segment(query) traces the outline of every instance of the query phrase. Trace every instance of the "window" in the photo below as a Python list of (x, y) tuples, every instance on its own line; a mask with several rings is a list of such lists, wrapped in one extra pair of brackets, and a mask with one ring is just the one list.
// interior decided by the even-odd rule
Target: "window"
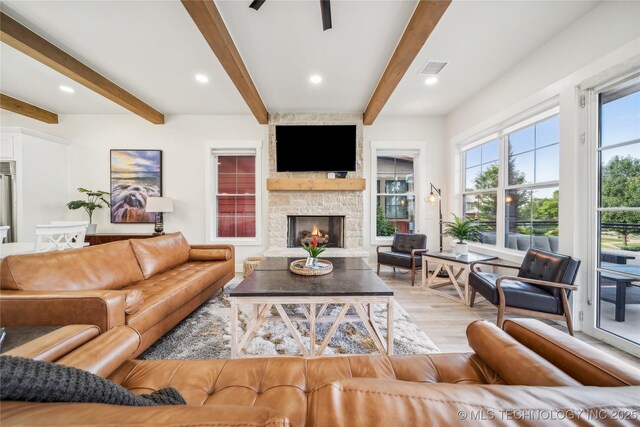
[(463, 203), (463, 214), (465, 218), (478, 222), (483, 228), (482, 243), (496, 245), (496, 226), (497, 192), (499, 184), (499, 155), (500, 139), (494, 139), (479, 146), (465, 152), (465, 191)]
[(510, 133), (506, 137), (508, 146), (507, 167), (507, 183), (505, 201), (505, 247), (524, 251), (530, 247), (554, 251), (558, 251), (559, 177), (559, 115), (552, 117)]
[(407, 155), (378, 155), (376, 162), (377, 167), (376, 188), (376, 237), (391, 236), (394, 232), (413, 233), (416, 229), (415, 216), (414, 157)]
[[(522, 251), (531, 247), (554, 251), (558, 251), (559, 175), (559, 114), (554, 110), (500, 132), (487, 142), (467, 150), (463, 153), (464, 171), (463, 213), (465, 218), (477, 221), (483, 228), (482, 243)], [(504, 226), (504, 239), (498, 239), (498, 217)]]
[[(598, 155), (598, 174), (599, 178), (597, 215), (598, 221), (598, 253), (597, 264), (598, 292), (596, 318), (597, 327), (634, 343), (640, 344), (640, 334), (638, 330), (637, 313), (629, 296), (631, 289), (640, 287), (640, 76), (618, 82), (598, 94), (598, 132), (599, 136)], [(626, 300), (623, 295), (626, 288)], [(621, 292), (623, 297), (618, 299)]]
[(215, 182), (214, 186), (215, 238), (256, 238), (256, 161), (255, 150), (254, 152), (227, 154), (214, 152), (214, 170)]

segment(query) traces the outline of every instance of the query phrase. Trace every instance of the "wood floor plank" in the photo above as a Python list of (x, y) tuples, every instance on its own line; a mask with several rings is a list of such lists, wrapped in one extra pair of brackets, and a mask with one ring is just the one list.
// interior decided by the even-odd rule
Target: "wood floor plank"
[[(410, 275), (399, 271), (394, 272), (383, 267), (379, 276), (394, 290), (396, 300), (401, 307), (405, 309), (413, 321), (434, 343), (443, 352), (463, 352), (472, 351), (467, 342), (466, 335), (466, 328), (469, 323), (478, 320), (487, 320), (495, 323), (497, 315), (497, 308), (484, 300), (477, 300), (473, 308), (448, 299), (417, 286), (412, 288)], [(635, 366), (640, 367), (640, 359), (632, 355), (577, 330), (575, 337), (613, 356), (623, 360)], [(566, 327), (545, 319), (538, 319), (566, 333)], [(450, 292), (452, 296), (458, 296), (451, 286), (440, 290)], [(513, 318), (522, 317), (507, 314), (505, 318)]]
[[(495, 323), (497, 315), (497, 309), (486, 301), (477, 301), (473, 308), (448, 299), (423, 289), (419, 286), (411, 287), (411, 279), (409, 274), (398, 271), (394, 272), (389, 268), (383, 267), (380, 276), (395, 292), (395, 301), (408, 313), (412, 320), (434, 343), (443, 352), (467, 352), (472, 351), (467, 342), (466, 329), (469, 323), (478, 320), (487, 320)], [(632, 355), (577, 330), (575, 337), (611, 355), (640, 368), (640, 359)], [(544, 319), (540, 320), (566, 333), (566, 327)], [(457, 295), (452, 287), (447, 287), (452, 296)], [(243, 279), (239, 274), (234, 280), (239, 281)], [(506, 318), (519, 317), (507, 314)], [(316, 317), (320, 314), (318, 310)]]

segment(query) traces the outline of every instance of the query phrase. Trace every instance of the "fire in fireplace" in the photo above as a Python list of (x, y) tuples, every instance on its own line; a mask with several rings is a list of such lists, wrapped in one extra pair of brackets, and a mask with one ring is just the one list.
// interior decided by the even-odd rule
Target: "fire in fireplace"
[(321, 230), (314, 224), (311, 233), (303, 229), (301, 243), (306, 245), (312, 241), (313, 236), (318, 236), (318, 244), (322, 245), (330, 243), (329, 235), (326, 230)]
[(299, 247), (310, 242), (313, 236), (317, 236), (319, 244), (329, 247), (341, 248), (344, 247), (344, 216), (288, 216), (287, 243), (288, 247)]

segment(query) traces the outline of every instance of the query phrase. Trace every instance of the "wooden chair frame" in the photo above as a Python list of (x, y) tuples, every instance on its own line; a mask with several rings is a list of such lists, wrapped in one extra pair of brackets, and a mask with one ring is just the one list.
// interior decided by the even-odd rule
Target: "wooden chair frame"
[(8, 231), (9, 233), (10, 226), (0, 226), (0, 244), (4, 242), (4, 240), (8, 235)]
[(408, 268), (390, 264), (382, 263), (378, 262), (378, 255), (380, 252), (380, 248), (391, 248), (393, 245), (378, 245), (376, 248), (376, 256), (377, 268), (376, 273), (379, 277), (380, 273), (380, 266), (383, 265), (393, 267), (395, 273), (396, 268), (403, 270), (407, 270), (411, 271), (411, 286), (413, 287), (415, 284), (415, 277), (416, 271), (421, 270), (422, 266), (421, 261), (417, 266), (415, 259), (416, 254), (428, 252), (428, 249), (413, 249), (411, 252), (411, 268)]
[(84, 243), (87, 226), (86, 224), (80, 224), (76, 222), (75, 224), (63, 225), (49, 224), (36, 226), (36, 240), (34, 252), (39, 252), (58, 251), (83, 247)]
[[(496, 286), (499, 296), (498, 312), (496, 324), (501, 328), (503, 327), (505, 313), (511, 313), (565, 321), (570, 335), (574, 336), (572, 317), (567, 295), (567, 290), (575, 291), (579, 288), (575, 285), (571, 285), (527, 278), (505, 275), (498, 278), (496, 282)], [(504, 280), (514, 280), (537, 285), (542, 285), (561, 289), (560, 295), (563, 308), (564, 314), (560, 315), (532, 310), (506, 306), (506, 299), (501, 285)], [(519, 269), (520, 266), (487, 262), (485, 261), (478, 261), (471, 264), (470, 269), (477, 272), (481, 270), (474, 268), (478, 265), (487, 265), (495, 267), (514, 269)], [(471, 288), (470, 306), (473, 307), (476, 294), (476, 290)]]

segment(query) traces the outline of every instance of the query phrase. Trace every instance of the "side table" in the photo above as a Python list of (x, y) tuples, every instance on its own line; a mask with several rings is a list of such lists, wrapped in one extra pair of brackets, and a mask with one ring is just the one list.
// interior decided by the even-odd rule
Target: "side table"
[[(495, 256), (491, 256), (470, 252), (466, 255), (459, 255), (452, 252), (430, 252), (422, 255), (422, 288), (431, 291), (449, 299), (469, 305), (469, 296), (468, 277), (470, 270), (470, 264), (477, 261), (490, 261), (499, 259)], [(458, 297), (439, 290), (440, 287), (453, 285), (458, 295)], [(436, 263), (436, 268), (432, 274), (428, 277), (428, 262)], [(438, 273), (444, 269), (449, 277), (443, 279), (438, 277)]]

